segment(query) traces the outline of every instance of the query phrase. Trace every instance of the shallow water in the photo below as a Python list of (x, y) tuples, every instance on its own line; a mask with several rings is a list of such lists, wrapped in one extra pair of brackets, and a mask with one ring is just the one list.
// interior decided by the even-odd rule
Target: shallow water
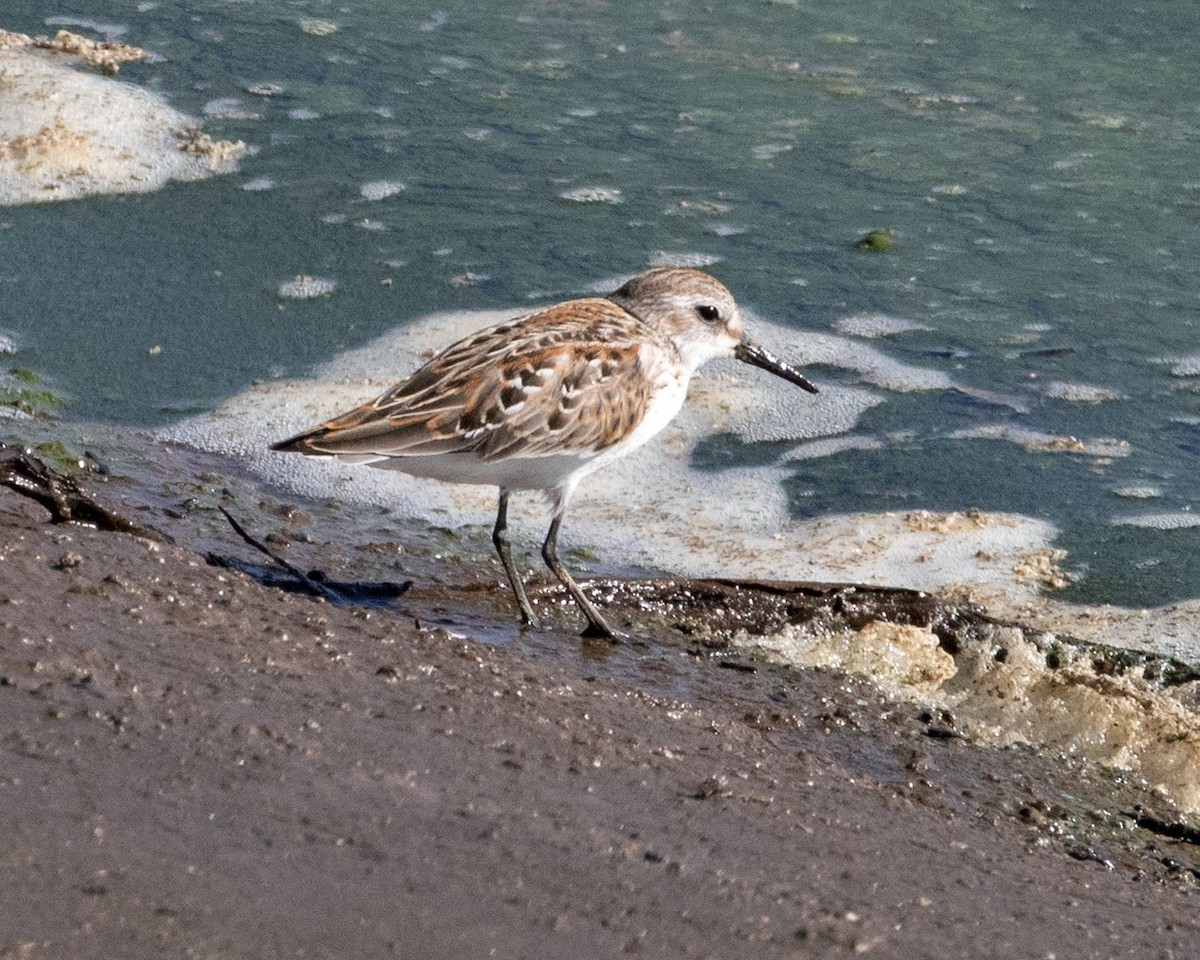
[[(1193, 42), (1200, 12), (1164, 2), (1112, 10), (989, 2), (892, 6), (790, 2), (723, 5), (717, 18), (701, 3), (530, 3), (492, 7), (456, 2), (401, 12), (387, 3), (195, 2), (186, 8), (96, 1), (85, 16), (166, 60), (123, 68), (121, 77), (156, 89), (215, 134), (257, 146), (238, 174), (147, 195), (0, 210), (0, 328), (20, 346), (12, 364), (38, 372), (66, 397), (70, 415), (157, 426), (211, 408), (256, 380), (293, 376), (431, 310), (507, 308), (576, 294), (667, 255), (696, 255), (763, 317), (822, 333), (853, 314), (878, 312), (925, 327), (868, 342), (897, 360), (942, 374), (966, 390), (875, 390), (886, 400), (863, 413), (852, 435), (880, 442), (787, 463), (782, 484), (794, 516), (971, 506), (1051, 520), (1079, 578), (1067, 597), (1140, 605), (1200, 595), (1200, 562), (1185, 520), (1200, 496), (1200, 369), (1194, 326), (1198, 269), (1193, 247), (1200, 200)], [(730, 432), (704, 438), (692, 458), (703, 472), (787, 458), (794, 444), (750, 443)], [(0, 25), (29, 33), (54, 31), (43, 4), (15, 0)], [(300, 274), (336, 280), (334, 293), (311, 301), (280, 298), (279, 286)], [(894, 229), (894, 250), (868, 254), (850, 245), (868, 229)], [(825, 386), (863, 381), (863, 372), (819, 365), (808, 372)], [(1085, 440), (1048, 452), (1012, 431)], [(1141, 515), (1161, 516), (1155, 528), (1112, 523)]]

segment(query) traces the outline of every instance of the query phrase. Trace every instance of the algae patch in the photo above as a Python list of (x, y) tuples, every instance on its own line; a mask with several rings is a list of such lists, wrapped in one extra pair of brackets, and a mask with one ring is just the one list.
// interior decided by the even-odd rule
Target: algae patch
[(890, 252), (896, 247), (896, 236), (894, 230), (887, 228), (871, 230), (860, 237), (851, 244), (852, 248), (861, 251), (879, 253)]
[(63, 400), (51, 391), (35, 372), (22, 368), (13, 368), (0, 375), (0, 409), (11, 415), (20, 416), (27, 416), (50, 413), (59, 409), (64, 405)]

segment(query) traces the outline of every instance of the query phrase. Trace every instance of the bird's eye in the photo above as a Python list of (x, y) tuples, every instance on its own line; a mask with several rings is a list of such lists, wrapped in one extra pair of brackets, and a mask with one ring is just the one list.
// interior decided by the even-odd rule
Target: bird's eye
[(701, 318), (707, 322), (714, 322), (720, 318), (720, 312), (718, 308), (711, 304), (703, 304), (696, 307), (696, 311)]

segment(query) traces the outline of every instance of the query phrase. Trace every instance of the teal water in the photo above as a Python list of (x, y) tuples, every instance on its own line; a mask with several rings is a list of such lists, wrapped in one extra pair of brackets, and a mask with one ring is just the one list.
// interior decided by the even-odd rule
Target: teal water
[[(760, 314), (822, 331), (849, 314), (879, 311), (929, 328), (876, 343), (901, 360), (946, 372), (963, 386), (1013, 398), (1001, 406), (961, 393), (894, 394), (864, 417), (859, 433), (889, 438), (884, 448), (798, 462), (788, 486), (796, 514), (974, 506), (1015, 511), (1055, 521), (1078, 577), (1071, 598), (1143, 605), (1200, 595), (1199, 530), (1113, 526), (1114, 516), (1187, 513), (1200, 499), (1200, 381), (1174, 362), (1197, 353), (1200, 98), (1193, 60), (1200, 8), (1158, 1), (1124, 9), (1102, 4), (755, 2), (437, 4), (196, 0), (185, 6), (94, 0), (86, 6), (8, 0), (0, 27), (46, 33), (72, 17), (123, 28), (121, 39), (162, 54), (164, 63), (125, 66), (121, 77), (160, 90), (176, 108), (204, 117), (207, 132), (256, 146), (238, 174), (153, 194), (0, 210), (0, 328), (21, 346), (12, 363), (47, 377), (74, 416), (156, 426), (211, 407), (255, 380), (294, 375), (417, 315), (448, 308), (487, 308), (573, 296), (600, 278), (636, 271), (661, 252), (718, 258), (710, 269)], [(1128, 443), (1127, 457), (1031, 452), (1009, 441), (955, 439), (957, 431), (990, 424)], [(730, 458), (770, 460), (783, 449), (746, 449), (721, 436), (700, 444), (697, 465), (717, 472)], [(279, 299), (278, 285), (300, 273), (337, 279), (334, 295), (308, 303)], [(1059, 381), (1102, 387), (1116, 398), (1095, 404), (1047, 397), (1042, 385)], [(875, 227), (896, 231), (891, 253), (862, 253), (850, 244)], [(582, 186), (618, 190), (620, 203), (569, 203), (559, 195)], [(361, 197), (361, 185), (382, 180), (403, 182), (405, 190), (375, 203)], [(1113, 491), (1152, 486), (1156, 498), (1134, 501)], [(332, 22), (335, 33), (305, 32), (306, 17)], [(847, 375), (816, 367), (812, 378), (828, 383)], [(247, 89), (266, 82), (282, 89), (268, 98)]]

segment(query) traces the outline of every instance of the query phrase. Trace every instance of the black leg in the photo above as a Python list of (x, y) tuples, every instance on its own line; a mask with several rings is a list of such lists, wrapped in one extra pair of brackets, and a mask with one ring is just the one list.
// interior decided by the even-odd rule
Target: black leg
[(557, 558), (557, 537), (562, 518), (562, 513), (555, 513), (542, 548), (542, 555), (547, 565), (566, 588), (588, 620), (588, 626), (584, 632), (584, 636), (604, 637), (615, 641), (619, 637), (608, 625), (597, 609), (585, 595)]
[(509, 491), (500, 489), (497, 518), (493, 531), (493, 541), (519, 605), (522, 625), (539, 626), (539, 622), (527, 598), (523, 585), (512, 560), (509, 540), (507, 534), (507, 510)]

